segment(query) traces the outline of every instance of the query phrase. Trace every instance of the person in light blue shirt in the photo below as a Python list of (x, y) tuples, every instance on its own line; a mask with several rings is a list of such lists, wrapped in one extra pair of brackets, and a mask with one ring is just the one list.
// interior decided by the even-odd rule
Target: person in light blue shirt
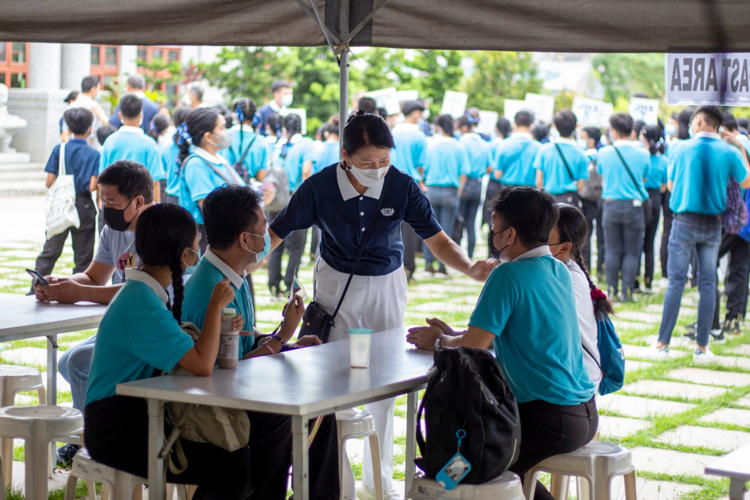
[[(641, 129), (640, 140), (651, 156), (650, 169), (644, 185), (651, 201), (652, 219), (651, 223), (646, 225), (644, 240), (644, 254), (645, 258), (644, 285), (646, 291), (650, 291), (652, 287), (654, 268), (654, 243), (661, 216), (662, 195), (667, 189), (667, 167), (668, 161), (664, 153), (666, 145), (663, 139), (661, 127), (656, 126), (646, 126)], [(638, 268), (640, 273), (640, 264)]]
[[(440, 132), (429, 141), (424, 165), (426, 193), (439, 224), (448, 235), (452, 235), (454, 223), (459, 205), (459, 200), (471, 167), (465, 147), (459, 141), (454, 138), (454, 125), (453, 118), (449, 115), (443, 115), (437, 118), (436, 125)], [(433, 255), (428, 246), (424, 244), (424, 252), (426, 271), (432, 275), (436, 272), (432, 265)], [(445, 264), (440, 261), (437, 273), (447, 274)]]
[[(178, 144), (179, 135), (175, 135), (171, 140), (166, 139), (159, 150), (164, 171), (166, 175), (166, 182), (164, 192), (162, 196), (162, 203), (179, 204), (180, 185), (179, 168), (179, 160), (180, 148)], [(184, 123), (192, 110), (192, 108), (182, 106), (174, 112), (173, 117), (175, 127), (178, 127)]]
[(541, 144), (535, 140), (531, 134), (531, 126), (534, 119), (529, 111), (519, 111), (515, 117), (515, 125), (511, 138), (503, 142), (497, 150), (493, 174), (494, 178), (506, 186), (535, 186), (535, 172), (533, 168), (533, 163), (540, 148)]
[[(185, 269), (196, 262), (198, 251), (198, 233), (192, 216), (184, 209), (172, 203), (154, 206), (139, 216), (136, 241), (137, 253), (143, 257), (142, 267), (128, 269), (126, 282), (109, 306), (101, 322), (95, 344), (87, 393), (84, 430), (86, 446), (92, 458), (98, 462), (140, 477), (147, 477), (148, 425), (148, 410), (142, 399), (116, 395), (117, 384), (152, 378), (159, 371), (168, 372), (177, 367), (194, 375), (205, 377), (211, 375), (219, 349), (221, 311), (234, 297), (233, 291), (226, 280), (215, 286), (207, 307), (206, 320), (200, 336), (195, 341), (180, 328), (182, 301), (182, 279)], [(244, 446), (232, 452), (215, 445), (182, 440), (182, 446), (186, 459), (186, 469), (178, 475), (167, 471), (167, 481), (182, 481), (199, 485), (195, 495), (201, 498), (245, 499), (252, 490), (250, 458), (251, 450)], [(170, 301), (166, 289), (171, 285), (174, 291), (174, 300)]]
[[(467, 249), (469, 258), (473, 258), (476, 239), (476, 217), (481, 204), (482, 188), (482, 179), (491, 169), (492, 148), (488, 142), (474, 131), (479, 119), (468, 113), (457, 121), (462, 135), (459, 141), (466, 149), (469, 162), (469, 167), (464, 188), (461, 194), (458, 213), (464, 220), (468, 241)], [(464, 231), (457, 235), (457, 243), (460, 244)]]
[[(503, 263), (492, 272), (483, 289), (465, 332), (457, 332), (440, 319), (427, 319), (428, 326), (409, 329), (407, 341), (424, 350), (431, 350), (464, 346), (485, 350), (493, 347), (500, 366), (517, 400), (521, 432), (520, 452), (517, 461), (508, 469), (523, 478), (528, 470), (547, 457), (572, 451), (589, 442), (597, 432), (598, 418), (594, 397), (595, 387), (589, 376), (585, 364), (572, 279), (566, 265), (551, 256), (548, 242), (559, 215), (557, 203), (551, 195), (531, 187), (509, 187), (501, 190), (493, 202), (493, 224), (490, 240), (494, 253)], [(550, 494), (540, 482), (535, 485), (535, 498), (551, 499)]]
[(224, 158), (218, 155), (219, 151), (230, 146), (232, 138), (226, 127), (226, 119), (213, 108), (197, 108), (191, 112), (184, 124), (178, 130), (180, 145), (179, 163), (180, 191), (179, 199), (180, 205), (188, 210), (196, 220), (201, 238), (200, 244), (201, 252), (205, 252), (207, 242), (203, 225), (202, 204), (207, 195), (218, 187), (230, 184), (245, 185), (244, 182)]
[[(642, 251), (645, 228), (645, 217), (643, 204), (648, 195), (645, 189), (645, 179), (649, 173), (651, 160), (649, 152), (639, 144), (630, 140), (633, 128), (633, 118), (624, 113), (618, 113), (610, 117), (610, 145), (598, 150), (597, 169), (602, 176), (603, 222), (605, 237), (605, 264), (609, 295), (615, 298), (620, 290), (619, 301), (626, 302), (631, 300), (636, 278), (639, 258)], [(622, 277), (622, 287), (618, 287), (620, 273)]]
[(693, 138), (685, 141), (674, 149), (669, 159), (668, 172), (668, 188), (671, 192), (670, 207), (675, 214), (668, 247), (669, 255), (668, 267), (669, 283), (664, 300), (664, 310), (658, 340), (651, 348), (652, 355), (660, 359), (669, 358), (669, 345), (679, 312), (682, 294), (692, 254), (697, 254), (698, 285), (700, 297), (698, 311), (696, 338), (697, 345), (692, 357), (695, 363), (711, 363), (715, 358), (708, 347), (710, 330), (715, 308), (716, 278), (715, 270), (721, 239), (721, 215), (726, 209), (727, 184), (732, 177), (746, 190), (750, 185), (749, 165), (742, 143), (731, 132), (725, 131), (720, 135), (719, 130), (724, 118), (723, 114), (716, 106), (702, 106), (693, 111), (690, 129)]
[(261, 123), (261, 117), (257, 110), (256, 102), (249, 98), (244, 97), (236, 100), (232, 105), (233, 117), (239, 124), (231, 126), (230, 131), (232, 142), (228, 148), (220, 151), (219, 155), (226, 159), (239, 174), (246, 183), (253, 178), (260, 182), (264, 179), (270, 162), (268, 145), (266, 139), (260, 136), (258, 129)]
[(154, 182), (154, 195), (156, 203), (160, 201), (160, 181), (166, 179), (166, 176), (156, 142), (151, 137), (147, 136), (139, 126), (143, 116), (141, 99), (134, 94), (126, 94), (119, 102), (119, 115), (123, 124), (118, 131), (108, 137), (101, 152), (99, 174), (108, 166), (118, 160), (132, 160), (144, 165), (149, 171)]
[(555, 197), (560, 202), (581, 208), (578, 191), (583, 188), (584, 182), (588, 177), (588, 160), (579, 149), (577, 144), (573, 138), (577, 123), (577, 118), (568, 108), (556, 113), (554, 117), (555, 126), (561, 137), (545, 145), (540, 148), (534, 161), (533, 167), (536, 172), (536, 188), (544, 189)]
[(325, 139), (320, 149), (317, 151), (313, 167), (313, 173), (319, 172), (324, 168), (328, 166), (339, 162), (340, 158), (339, 126), (337, 122), (331, 122), (325, 124), (323, 132)]

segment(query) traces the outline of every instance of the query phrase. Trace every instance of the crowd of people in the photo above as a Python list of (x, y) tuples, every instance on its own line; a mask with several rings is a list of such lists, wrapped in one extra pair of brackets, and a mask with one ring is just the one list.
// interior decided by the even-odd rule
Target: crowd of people
[[(270, 101), (259, 109), (254, 99), (239, 97), (227, 111), (202, 104), (200, 93), (191, 92), (191, 104), (166, 113), (143, 94), (143, 81), (135, 76), (110, 119), (95, 100), (99, 82), (89, 76), (63, 116), (62, 139), (47, 162), (48, 186), (54, 182), (62, 161), (75, 180), (80, 226), (71, 230), (76, 264), (72, 277), (49, 277), (69, 233), (48, 239), (36, 266), (51, 284), (34, 283), (31, 290), (39, 300), (67, 303), (90, 301), (110, 305), (96, 335), (65, 352), (58, 366), (71, 385), (74, 407), (84, 412), (86, 445), (95, 461), (146, 477), (147, 415), (145, 402), (115, 395), (115, 385), (180, 368), (199, 376), (210, 375), (216, 361), (222, 309), (237, 310), (236, 327), (242, 331), (239, 360), (321, 344), (315, 335), (292, 341), (306, 308), (299, 296), (288, 303), (280, 330), (265, 336), (256, 328), (252, 271), (267, 264), (271, 294), (282, 297), (292, 290), (311, 228), (315, 307), (337, 317), (327, 341), (341, 341), (364, 320), (375, 333), (404, 326), (408, 281), (416, 279), (416, 254), (423, 251), (427, 274), (447, 274), (447, 267), (486, 283), (465, 331), (456, 331), (437, 318), (410, 330), (406, 341), (428, 351), (461, 346), (493, 349), (519, 404), (522, 435), (520, 454), (511, 470), (521, 476), (545, 457), (574, 450), (594, 438), (598, 419), (594, 396), (602, 376), (598, 360), (596, 313), (612, 313), (612, 300), (630, 301), (654, 287), (655, 238), (661, 228), (661, 265), (666, 287), (663, 320), (651, 355), (665, 360), (690, 269), (700, 290), (694, 362), (708, 362), (713, 356), (708, 345), (738, 331), (747, 305), (750, 243), (724, 212), (745, 202), (741, 190), (750, 187), (746, 131), (736, 119), (711, 105), (685, 111), (663, 125), (646, 125), (621, 112), (611, 116), (607, 130), (580, 127), (570, 109), (557, 112), (550, 128), (525, 110), (496, 122), (494, 139), (478, 133), (479, 112), (471, 108), (459, 119), (443, 114), (429, 124), (424, 101), (404, 101), (399, 117), (389, 116), (369, 97), (358, 98), (340, 137), (338, 117), (333, 117), (310, 138), (303, 136), (300, 116), (287, 112), (294, 96), (291, 83), (275, 81)], [(168, 473), (169, 482), (198, 484), (197, 498), (285, 498), (291, 455), (291, 423), (286, 416), (252, 413), (249, 445), (231, 452), (211, 444), (182, 444), (189, 466), (182, 474)], [(378, 434), (381, 477), (374, 477), (367, 441), (361, 486), (356, 491), (353, 472), (339, 479), (335, 415), (326, 416), (310, 451), (312, 498), (374, 498), (376, 480), (382, 483), (387, 498), (399, 498), (392, 484), (394, 399), (368, 404)], [(727, 276), (728, 310), (724, 327), (718, 326), (718, 256), (726, 254), (731, 258)], [(478, 225), (489, 224), (488, 259), (474, 259)], [(195, 343), (179, 326), (187, 320), (203, 332)], [(78, 448), (68, 444), (57, 452), (67, 462)], [(593, 237), (598, 248), (594, 278), (590, 276)], [(98, 249), (94, 252), (97, 205), (100, 216)], [(553, 498), (539, 482), (536, 498)], [(607, 281), (606, 296), (594, 283)], [(282, 252), (290, 254), (282, 273)], [(459, 245), (466, 233), (467, 252)]]

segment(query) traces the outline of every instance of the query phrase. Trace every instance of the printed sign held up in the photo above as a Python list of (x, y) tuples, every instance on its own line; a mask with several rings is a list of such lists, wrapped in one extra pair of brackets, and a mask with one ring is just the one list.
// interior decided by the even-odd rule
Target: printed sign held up
[(479, 113), (479, 123), (476, 127), (476, 132), (481, 134), (485, 134), (490, 136), (493, 135), (496, 124), (499, 116), (497, 112), (480, 110)]
[(525, 100), (508, 99), (504, 99), (504, 109), (503, 116), (513, 122), (516, 114), (520, 111), (531, 111), (531, 110)]
[(605, 111), (606, 104), (602, 101), (576, 96), (574, 99), (571, 110), (577, 116), (578, 125), (587, 126), (600, 126), (602, 113)]
[(665, 79), (667, 105), (695, 105), (706, 104), (740, 106), (750, 106), (750, 53), (694, 53), (690, 54), (666, 54)]
[(631, 98), (628, 109), (629, 114), (631, 115), (634, 121), (642, 121), (648, 125), (657, 125), (658, 123), (659, 100), (654, 99), (636, 98)]
[(440, 115), (448, 114), (457, 119), (464, 115), (468, 98), (468, 94), (460, 92), (450, 91), (446, 91), (442, 104)]
[(549, 124), (553, 122), (554, 106), (554, 97), (550, 96), (530, 93), (525, 94), (525, 101), (528, 108), (533, 112), (535, 120)]

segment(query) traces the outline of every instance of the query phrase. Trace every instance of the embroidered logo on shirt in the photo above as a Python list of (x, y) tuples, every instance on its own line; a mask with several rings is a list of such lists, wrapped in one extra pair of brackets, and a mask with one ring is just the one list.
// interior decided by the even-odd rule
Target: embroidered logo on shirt
[(381, 214), (386, 217), (390, 217), (390, 216), (394, 215), (395, 211), (393, 208), (384, 208), (381, 210)]

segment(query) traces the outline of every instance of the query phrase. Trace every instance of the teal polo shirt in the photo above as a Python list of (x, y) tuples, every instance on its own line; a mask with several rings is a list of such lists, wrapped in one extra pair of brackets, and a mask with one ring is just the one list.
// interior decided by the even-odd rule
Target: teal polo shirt
[(166, 292), (156, 280), (145, 272), (133, 268), (126, 270), (126, 282), (110, 303), (100, 324), (93, 353), (86, 395), (85, 405), (116, 395), (116, 384), (151, 378), (155, 369), (170, 372), (195, 344), (190, 336), (181, 330), (178, 323), (166, 306), (168, 299)]
[[(202, 211), (197, 202), (206, 198), (214, 189), (227, 185), (227, 179), (234, 184), (245, 186), (244, 182), (224, 158), (210, 154), (199, 147), (193, 147), (194, 156), (187, 158), (180, 170), (180, 185), (179, 204), (190, 212), (198, 224), (203, 224)], [(213, 169), (208, 164), (213, 165)]]
[(418, 167), (423, 167), (426, 161), (427, 143), (427, 136), (422, 132), (417, 124), (405, 123), (400, 123), (395, 126), (392, 131), (395, 145), (395, 149), (392, 153), (392, 164), (404, 172), (408, 173), (415, 181), (420, 182), (422, 177), (418, 170)]
[(646, 193), (643, 179), (649, 175), (651, 161), (650, 154), (639, 142), (618, 140), (614, 144), (622, 155), (635, 178), (636, 186), (628, 173), (615, 148), (611, 145), (601, 148), (598, 153), (597, 164), (597, 170), (602, 176), (602, 200), (644, 200)]
[(443, 136), (435, 136), (429, 142), (425, 159), (424, 169), (425, 175), (425, 186), (460, 187), (460, 175), (468, 175), (471, 167), (465, 147), (457, 139)]
[(278, 145), (275, 151), (288, 176), (290, 192), (295, 192), (303, 182), (303, 166), (306, 161), (314, 162), (316, 157), (316, 149), (314, 141), (310, 138), (304, 137), (299, 134), (295, 134), (292, 138), (291, 144), (286, 148), (286, 156), (282, 159), (280, 155), (284, 149), (285, 140)]
[(167, 141), (160, 147), (159, 151), (163, 168), (166, 174), (167, 182), (165, 192), (169, 195), (179, 198), (180, 192), (179, 163), (178, 165), (180, 149), (173, 141)]
[(534, 249), (510, 262), (502, 264), (492, 272), (483, 289), (468, 325), (481, 328), (497, 335), (493, 342), (497, 358), (518, 402), (523, 403), (540, 400), (559, 405), (574, 405), (589, 401), (596, 391), (584, 363), (571, 275), (565, 265), (551, 256), (547, 245)]
[(328, 166), (339, 162), (340, 158), (340, 145), (339, 141), (327, 141), (322, 144), (321, 148), (317, 151), (313, 166), (313, 174)]
[(730, 176), (742, 184), (748, 174), (742, 156), (738, 149), (721, 140), (719, 134), (701, 132), (691, 139), (684, 141), (673, 151), (668, 163), (668, 179), (674, 182), (670, 200), (670, 209), (675, 213), (683, 213), (687, 212), (705, 215), (715, 215), (723, 213), (726, 209), (726, 189)]
[[(533, 166), (534, 170), (541, 170), (544, 175), (544, 190), (553, 195), (578, 191), (577, 180), (588, 179), (588, 159), (575, 144), (571, 139), (559, 139), (553, 143), (542, 145), (535, 158)], [(570, 173), (562, 159), (561, 154), (565, 156)], [(559, 146), (559, 152), (555, 144)]]
[(119, 130), (108, 137), (101, 152), (99, 171), (100, 174), (106, 167), (119, 160), (131, 160), (139, 163), (146, 167), (154, 181), (166, 180), (166, 176), (156, 141), (145, 134), (141, 128), (126, 126), (122, 126)]
[(667, 172), (668, 160), (666, 156), (660, 153), (651, 156), (650, 167), (649, 173), (646, 179), (645, 187), (648, 190), (660, 189), (662, 185), (667, 184)]
[(240, 131), (240, 125), (236, 125), (231, 128), (229, 132), (232, 138), (232, 142), (229, 148), (219, 151), (219, 155), (226, 159), (232, 166), (239, 162), (239, 161), (245, 153), (243, 164), (248, 173), (250, 178), (255, 178), (260, 171), (268, 169), (270, 159), (269, 152), (265, 138), (255, 133), (250, 125), (244, 125)]
[(467, 176), (475, 179), (480, 178), (485, 175), (489, 166), (491, 166), (492, 153), (490, 145), (476, 133), (468, 133), (461, 136), (460, 141), (466, 149), (470, 166)]
[[(182, 313), (182, 320), (191, 322), (201, 329), (203, 328), (207, 307), (216, 284), (225, 279), (229, 279), (235, 291), (235, 298), (226, 308), (235, 308), (245, 321), (243, 331), (253, 332), (254, 314), (252, 303), (252, 296), (246, 279), (239, 275), (213, 253), (209, 247), (185, 285)], [(241, 336), (240, 340), (239, 359), (253, 350), (254, 336)]]
[[(503, 185), (520, 186), (535, 186), (535, 171), (533, 168), (533, 164), (541, 145), (538, 141), (534, 140), (530, 133), (514, 133), (511, 137), (501, 143), (497, 150), (496, 159), (494, 166), (495, 171), (503, 171), (503, 175), (500, 181)], [(493, 174), (493, 179), (497, 179)]]

